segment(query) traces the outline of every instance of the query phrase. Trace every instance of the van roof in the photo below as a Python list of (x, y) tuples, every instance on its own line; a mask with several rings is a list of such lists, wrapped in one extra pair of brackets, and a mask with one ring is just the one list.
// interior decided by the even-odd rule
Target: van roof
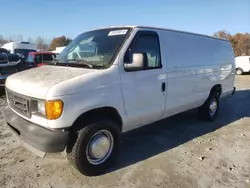
[(244, 55), (242, 56), (238, 56), (234, 58), (250, 58), (250, 56)]
[(4, 45), (9, 44), (33, 44), (34, 45), (36, 43), (24, 42), (7, 42), (9, 43), (5, 43)]
[(100, 28), (92, 29), (95, 30), (105, 29), (112, 28), (133, 28), (131, 29), (136, 28), (146, 28), (151, 29), (164, 30), (173, 31), (185, 33), (190, 34), (202, 36), (216, 39), (225, 41), (229, 41), (228, 40), (219, 38), (217, 37), (212, 36), (198, 33), (190, 32), (179, 30), (172, 29), (159, 27), (151, 26), (134, 25), (122, 25), (120, 26), (112, 26)]

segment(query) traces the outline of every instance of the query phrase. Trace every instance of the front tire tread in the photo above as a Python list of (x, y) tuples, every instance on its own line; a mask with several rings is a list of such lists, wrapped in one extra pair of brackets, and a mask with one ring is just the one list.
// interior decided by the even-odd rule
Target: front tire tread
[[(71, 164), (84, 175), (91, 176), (99, 175), (105, 172), (115, 161), (118, 156), (120, 145), (120, 130), (117, 124), (110, 120), (103, 119), (89, 124), (83, 128), (76, 131), (71, 135), (72, 137), (70, 142), (67, 147), (67, 158), (70, 164)], [(102, 129), (106, 129), (110, 131), (112, 133), (114, 141), (114, 145), (113, 150), (110, 156), (106, 161), (99, 165), (94, 165), (89, 162), (86, 156), (86, 150), (87, 144), (92, 135), (96, 133), (97, 131)]]

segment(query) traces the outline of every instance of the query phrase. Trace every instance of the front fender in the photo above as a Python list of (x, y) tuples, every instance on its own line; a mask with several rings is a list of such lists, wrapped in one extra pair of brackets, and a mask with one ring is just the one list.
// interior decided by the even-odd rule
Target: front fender
[[(94, 90), (90, 91), (85, 91), (87, 92), (77, 94), (64, 96), (59, 98), (65, 103), (64, 104), (64, 108), (61, 117), (55, 120), (48, 120), (48, 127), (53, 129), (60, 128), (67, 128), (71, 127), (78, 117), (82, 115), (84, 113), (98, 108), (107, 107), (111, 107), (115, 108), (123, 120), (124, 116), (125, 118), (125, 113), (123, 109), (123, 103), (122, 96), (117, 87), (113, 88), (98, 88)], [(56, 98), (50, 98), (50, 100), (57, 99), (58, 99), (58, 97), (54, 97)]]

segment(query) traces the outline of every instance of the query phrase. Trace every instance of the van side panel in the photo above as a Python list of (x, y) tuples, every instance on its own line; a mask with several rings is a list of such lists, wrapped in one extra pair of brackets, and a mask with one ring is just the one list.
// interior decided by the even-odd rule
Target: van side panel
[(222, 88), (222, 97), (233, 90), (234, 80), (234, 73), (235, 67), (233, 50), (230, 43), (226, 41), (198, 35), (175, 31), (166, 30), (161, 36), (161, 39), (165, 53), (166, 73), (167, 73), (168, 83), (165, 117), (200, 106), (204, 103), (209, 95), (211, 89), (214, 85), (221, 84)]

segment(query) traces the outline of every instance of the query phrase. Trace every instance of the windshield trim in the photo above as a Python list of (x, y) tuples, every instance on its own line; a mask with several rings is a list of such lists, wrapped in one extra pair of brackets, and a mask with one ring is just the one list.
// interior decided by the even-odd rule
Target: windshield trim
[[(130, 36), (132, 32), (135, 29), (131, 27), (117, 27), (115, 28), (105, 28), (93, 30), (87, 31), (82, 33), (77, 36), (77, 37), (83, 34), (86, 34), (97, 31), (108, 30), (112, 31), (113, 30), (122, 30), (127, 29), (127, 32), (123, 40), (122, 40), (113, 54), (111, 58), (107, 64), (105, 64), (109, 66), (106, 66), (108, 67), (104, 66), (106, 70), (107, 69), (109, 68), (113, 65), (114, 61), (117, 57), (125, 43)], [(60, 53), (59, 56), (55, 59), (57, 59), (59, 63), (60, 61)], [(61, 53), (68, 48), (66, 47)], [(64, 63), (66, 63), (65, 61)]]
[(124, 39), (119, 46), (114, 54), (110, 60), (108, 64), (111, 65), (108, 67), (111, 67), (112, 66), (114, 62), (121, 50), (127, 40), (130, 36), (134, 29), (135, 28), (127, 27), (120, 27), (115, 29), (127, 29), (128, 31)]

